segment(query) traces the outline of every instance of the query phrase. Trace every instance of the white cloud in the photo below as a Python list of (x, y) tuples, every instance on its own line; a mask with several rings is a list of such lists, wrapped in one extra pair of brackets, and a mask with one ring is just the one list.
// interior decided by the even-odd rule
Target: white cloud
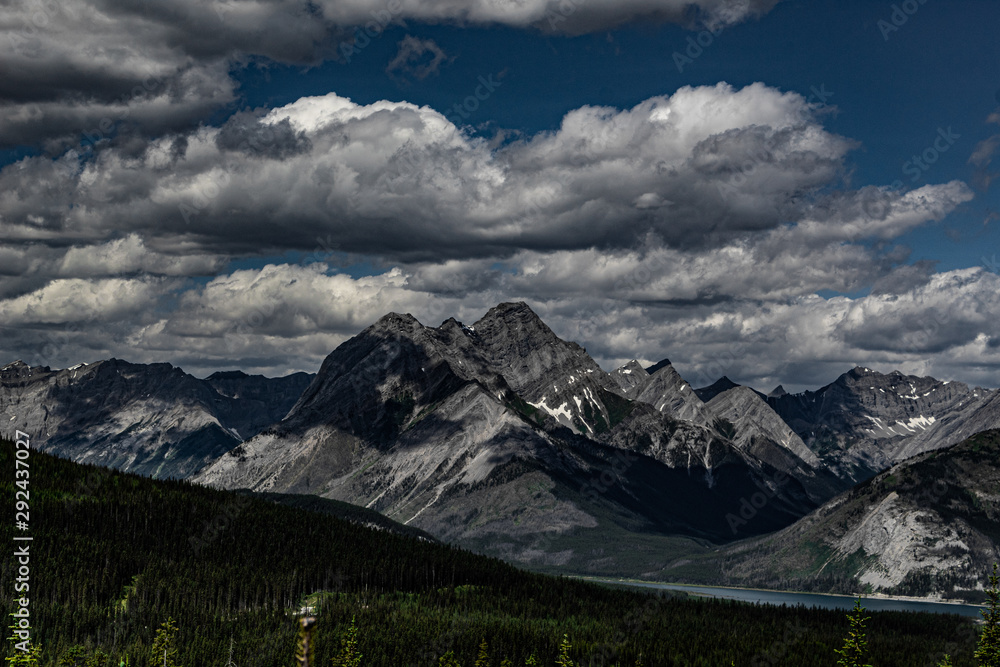
[(378, 36), (387, 25), (407, 21), (492, 24), (574, 33), (601, 30), (639, 18), (693, 23), (696, 17), (711, 25), (728, 25), (768, 11), (778, 0), (473, 0), (465, 4), (446, 0), (328, 0), (312, 4), (294, 0), (177, 0), (136, 4), (83, 0), (8, 3), (0, 29), (0, 60), (6, 65), (0, 85), (0, 146), (44, 144), (51, 150), (76, 143), (76, 134), (85, 131), (93, 142), (136, 128), (145, 136), (155, 136), (169, 130), (195, 126), (215, 110), (235, 101), (236, 82), (228, 74), (257, 57), (275, 62), (309, 65), (344, 56), (353, 46), (356, 25)]
[[(558, 130), (492, 148), (487, 141), (466, 134), (439, 111), (403, 102), (353, 103), (334, 94), (298, 100), (259, 119), (240, 119), (240, 129), (202, 127), (194, 133), (155, 140), (142, 154), (112, 147), (81, 163), (73, 152), (56, 161), (29, 157), (0, 171), (0, 234), (8, 238), (48, 240), (59, 234), (98, 242), (111, 234), (139, 233), (161, 251), (176, 243), (199, 247), (206, 253), (312, 250), (316, 238), (335, 237), (339, 250), (382, 255), (407, 260), (508, 254), (523, 248), (543, 250), (636, 246), (652, 233), (671, 247), (716, 244), (738, 233), (774, 230), (790, 219), (802, 219), (820, 231), (854, 224), (862, 236), (883, 236), (940, 216), (964, 197), (959, 184), (926, 189), (918, 195), (883, 195), (909, 214), (878, 225), (837, 218), (822, 207), (839, 206), (860, 194), (818, 195), (819, 189), (838, 185), (850, 141), (824, 131), (803, 97), (755, 84), (739, 90), (723, 85), (681, 89), (671, 96), (653, 97), (628, 110), (586, 107), (569, 112)], [(486, 80), (477, 87), (495, 86), (498, 82)]]
[(108, 322), (135, 318), (138, 313), (149, 312), (151, 306), (163, 293), (167, 285), (163, 280), (145, 277), (138, 279), (106, 279), (96, 280), (74, 279), (55, 279), (36, 291), (9, 299), (0, 300), (0, 319), (7, 325), (56, 324), (91, 322)]

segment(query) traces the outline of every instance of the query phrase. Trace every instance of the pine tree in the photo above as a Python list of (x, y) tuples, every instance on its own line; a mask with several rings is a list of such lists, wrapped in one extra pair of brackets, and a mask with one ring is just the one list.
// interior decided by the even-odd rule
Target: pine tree
[(178, 628), (175, 622), (171, 617), (159, 627), (157, 631), (154, 640), (149, 662), (149, 667), (179, 667), (176, 663), (176, 659), (178, 651), (176, 644), (176, 637)]
[(111, 656), (99, 648), (93, 651), (86, 661), (86, 667), (105, 667), (108, 663)]
[(994, 563), (992, 573), (989, 578), (990, 588), (986, 591), (988, 598), (988, 609), (981, 612), (984, 619), (984, 624), (974, 656), (977, 660), (980, 667), (1000, 667), (1000, 593), (998, 589), (999, 580), (997, 571), (998, 565)]
[(41, 659), (41, 649), (40, 645), (32, 643), (29, 640), (27, 653), (16, 648), (12, 655), (6, 658), (9, 667), (37, 667)]
[(855, 602), (854, 608), (847, 615), (850, 625), (850, 629), (845, 641), (843, 648), (835, 651), (841, 656), (837, 663), (839, 667), (872, 667), (871, 663), (866, 663), (867, 641), (865, 624), (870, 618), (863, 615), (864, 609), (861, 605), (860, 596)]
[(525, 667), (537, 667), (538, 663), (536, 656), (532, 653), (525, 661)]
[(571, 649), (571, 645), (568, 639), (568, 635), (565, 635), (560, 645), (559, 651), (559, 655), (555, 664), (559, 667), (574, 667), (574, 663), (569, 656), (569, 650)]
[(85, 667), (87, 659), (87, 652), (84, 646), (80, 645), (74, 645), (69, 648), (60, 658), (58, 662), (59, 667)]
[(478, 655), (475, 663), (475, 667), (489, 667), (488, 645), (484, 637), (481, 642)]
[[(41, 650), (40, 645), (33, 644), (29, 639), (23, 639), (16, 634), (16, 631), (21, 630), (20, 623), (18, 618), (13, 612), (8, 615), (12, 617), (12, 625), (8, 626), (12, 634), (8, 639), (14, 644), (13, 654), (6, 658), (10, 666), (13, 667), (24, 665), (33, 667), (39, 663)], [(18, 645), (27, 648), (27, 651), (21, 650)]]
[(952, 663), (950, 655), (946, 654), (943, 658), (941, 662), (936, 667), (953, 667), (953, 663)]
[(443, 655), (439, 658), (438, 665), (440, 667), (461, 667), (461, 665), (456, 658), (453, 651), (449, 651)]
[(314, 664), (313, 657), (313, 653), (314, 649), (312, 636), (316, 621), (315, 617), (303, 617), (299, 619), (300, 627), (298, 634), (297, 647), (295, 656), (296, 664), (302, 667), (309, 667)]
[(337, 667), (360, 667), (362, 656), (358, 649), (357, 629), (354, 616), (351, 623), (341, 639), (341, 650), (338, 656), (334, 658), (333, 664)]
[(509, 657), (505, 657), (502, 661), (500, 667), (514, 667), (512, 661)]

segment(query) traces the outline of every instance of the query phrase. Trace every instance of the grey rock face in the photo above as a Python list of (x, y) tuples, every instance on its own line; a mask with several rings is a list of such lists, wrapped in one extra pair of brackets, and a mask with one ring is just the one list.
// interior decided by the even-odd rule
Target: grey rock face
[(612, 377), (626, 397), (652, 406), (659, 411), (675, 419), (688, 421), (704, 426), (711, 426), (716, 418), (706, 409), (702, 400), (685, 380), (677, 372), (667, 359), (645, 370), (635, 360), (613, 372)]
[[(986, 431), (948, 448), (918, 455), (841, 494), (791, 526), (772, 535), (726, 547), (712, 557), (718, 572), (710, 578), (716, 583), (770, 587), (778, 585), (804, 590), (819, 590), (852, 594), (865, 585), (877, 592), (943, 599), (953, 598), (981, 601), (983, 583), (992, 564), (1000, 557), (1000, 536), (996, 530), (1000, 507), (1000, 431)], [(702, 573), (713, 568), (701, 563)]]
[(558, 422), (584, 435), (592, 436), (610, 429), (619, 419), (616, 409), (620, 407), (620, 388), (579, 345), (559, 339), (525, 303), (513, 303), (496, 306), (474, 325), (477, 346), (488, 363), (507, 380), (510, 386), (520, 397)]
[(704, 387), (694, 390), (701, 400), (707, 403), (720, 394), (734, 388), (740, 386), (733, 382), (728, 377), (724, 376), (708, 387)]
[(840, 477), (853, 482), (865, 479), (910, 456), (954, 444), (977, 430), (1000, 427), (1000, 412), (986, 405), (995, 401), (996, 392), (953, 382), (944, 382), (928, 377), (907, 376), (897, 372), (886, 375), (859, 366), (844, 374), (833, 383), (814, 392), (767, 397), (768, 403), (820, 458), (824, 465)]
[[(369, 507), (438, 537), (519, 560), (546, 553), (545, 535), (580, 534), (599, 541), (609, 527), (682, 534), (723, 541), (734, 537), (725, 518), (744, 497), (768, 489), (777, 498), (764, 509), (753, 533), (786, 525), (815, 505), (794, 479), (778, 489), (772, 480), (777, 469), (754, 459), (708, 427), (680, 420), (650, 405), (627, 398), (618, 381), (602, 371), (580, 346), (558, 339), (524, 303), (499, 305), (470, 327), (450, 319), (437, 328), (425, 327), (409, 315), (389, 314), (327, 356), (318, 375), (285, 419), (204, 468), (194, 480), (216, 486), (288, 493), (312, 493)], [(661, 399), (667, 388), (687, 385), (666, 365), (651, 377), (639, 366), (642, 387)], [(695, 406), (704, 407), (687, 386)]]
[(210, 380), (199, 380), (168, 364), (139, 365), (113, 359), (63, 370), (40, 367), (30, 368), (19, 361), (0, 369), (0, 424), (4, 435), (12, 435), (17, 428), (29, 434), (38, 448), (70, 459), (160, 477), (185, 477), (218, 457), (288, 410), (311, 377), (303, 373), (274, 381), (259, 377), (213, 376), (224, 392), (217, 391)]

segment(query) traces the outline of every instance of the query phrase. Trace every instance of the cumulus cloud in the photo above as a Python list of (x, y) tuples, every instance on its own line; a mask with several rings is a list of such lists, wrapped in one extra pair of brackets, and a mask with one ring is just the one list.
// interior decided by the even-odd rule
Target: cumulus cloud
[(136, 279), (104, 279), (96, 280), (74, 279), (59, 279), (51, 281), (42, 288), (27, 294), (0, 301), (0, 318), (6, 325), (55, 324), (75, 324), (94, 321), (109, 322), (134, 318), (137, 313), (149, 311), (150, 307), (162, 294), (166, 285), (162, 279), (144, 277)]
[(340, 24), (359, 24), (382, 15), (432, 22), (450, 22), (506, 25), (524, 28), (533, 27), (544, 31), (576, 34), (601, 30), (639, 19), (680, 23), (686, 25), (715, 27), (734, 24), (766, 13), (781, 0), (470, 0), (461, 4), (442, 0), (391, 0), (388, 4), (383, 0), (326, 0), (320, 3), (326, 16)]
[(152, 251), (146, 247), (142, 239), (135, 233), (124, 238), (91, 246), (73, 246), (67, 250), (58, 264), (58, 275), (63, 276), (79, 277), (137, 273), (167, 276), (182, 276), (213, 275), (224, 266), (227, 260), (221, 257), (195, 254), (170, 256)]
[[(266, 113), (240, 114), (220, 128), (207, 127), (150, 142), (142, 152), (111, 146), (89, 157), (70, 152), (56, 160), (29, 157), (0, 171), (0, 238), (45, 241), (55, 238), (99, 241), (109, 234), (137, 232), (163, 252), (182, 245), (218, 254), (311, 250), (319, 238), (335, 237), (338, 250), (411, 261), (510, 255), (522, 249), (545, 251), (638, 247), (651, 233), (667, 247), (715, 247), (746, 233), (767, 233), (797, 221), (787, 241), (823, 245), (834, 240), (887, 239), (942, 216), (972, 195), (962, 183), (952, 183), (907, 193), (875, 188), (852, 192), (839, 187), (845, 158), (854, 142), (825, 131), (803, 97), (757, 84), (738, 90), (721, 83), (651, 98), (628, 110), (588, 106), (569, 112), (558, 129), (495, 146), (462, 130), (453, 119), (432, 108), (386, 100), (362, 106), (334, 94), (305, 98)], [(499, 87), (499, 81), (483, 78), (478, 87)]]
[(145, 137), (195, 125), (215, 110), (234, 101), (236, 85), (229, 73), (256, 58), (281, 63), (309, 65), (336, 58), (353, 49), (354, 27), (375, 26), (376, 36), (388, 25), (412, 19), (429, 22), (495, 24), (573, 33), (601, 30), (642, 17), (693, 24), (728, 25), (768, 11), (778, 0), (477, 0), (467, 3), (436, 0), (328, 0), (313, 2), (298, 0), (178, 0), (170, 2), (110, 3), (97, 0), (37, 1), (9, 5), (0, 26), (0, 60), (6, 65), (0, 84), (0, 147), (41, 144), (54, 153), (76, 143), (79, 133), (86, 133), (89, 142), (104, 140), (133, 127)]
[(58, 365), (115, 356), (142, 361), (171, 361), (199, 374), (232, 367), (271, 374), (316, 369), (325, 354), (388, 311), (409, 312), (430, 326), (452, 316), (472, 323), (500, 300), (525, 299), (562, 337), (580, 342), (608, 370), (634, 357), (650, 363), (669, 356), (692, 384), (705, 385), (723, 375), (765, 390), (781, 382), (793, 390), (820, 386), (856, 364), (988, 384), (1000, 368), (1000, 326), (992, 316), (1000, 307), (1000, 277), (978, 269), (946, 272), (910, 281), (896, 281), (894, 291), (859, 297), (820, 298), (803, 285), (798, 295), (774, 289), (764, 298), (731, 296), (717, 300), (664, 298), (670, 294), (699, 293), (697, 283), (732, 272), (731, 284), (753, 278), (752, 256), (742, 260), (735, 247), (726, 251), (730, 259), (705, 276), (687, 275), (671, 263), (673, 250), (596, 255), (591, 251), (566, 251), (552, 255), (523, 253), (500, 267), (478, 259), (396, 268), (361, 277), (351, 277), (320, 263), (297, 265), (282, 264), (229, 272), (201, 285), (183, 285), (171, 279), (59, 279), (32, 293), (0, 300), (8, 355)]
[[(570, 111), (555, 131), (494, 143), (462, 130), (460, 117), (404, 102), (355, 103), (334, 94), (304, 98), (280, 108), (239, 113), (221, 126), (173, 132), (151, 142), (110, 141), (53, 157), (27, 157), (0, 170), (0, 313), (8, 354), (55, 365), (116, 355), (138, 361), (169, 360), (197, 373), (230, 367), (268, 373), (314, 369), (335, 346), (388, 311), (410, 312), (432, 326), (451, 316), (471, 322), (501, 300), (526, 299), (561, 336), (581, 342), (607, 369), (636, 355), (647, 362), (670, 356), (694, 384), (709, 383), (723, 374), (757, 386), (822, 384), (855, 363), (968, 379), (985, 377), (1000, 366), (995, 325), (997, 277), (979, 270), (934, 274), (930, 263), (908, 264), (910, 250), (896, 243), (902, 235), (942, 219), (973, 197), (970, 188), (956, 181), (908, 190), (848, 186), (845, 162), (855, 143), (825, 130), (813, 106), (798, 95), (755, 84), (738, 90), (721, 83), (650, 98), (629, 109), (586, 107)], [(313, 261), (349, 252), (373, 262), (367, 276), (352, 277), (323, 262), (231, 269), (231, 259), (306, 252)], [(871, 287), (870, 296), (823, 299), (816, 292), (862, 293)], [(502, 93), (502, 83), (485, 77), (477, 85)], [(46, 335), (60, 344), (39, 348)]]

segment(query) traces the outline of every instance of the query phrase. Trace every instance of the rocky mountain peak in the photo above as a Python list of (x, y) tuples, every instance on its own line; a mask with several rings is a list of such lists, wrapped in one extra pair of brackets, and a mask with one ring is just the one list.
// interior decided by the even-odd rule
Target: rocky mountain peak
[(476, 332), (489, 338), (506, 337), (520, 339), (529, 344), (537, 345), (558, 340), (556, 335), (525, 302), (514, 302), (512, 303), (503, 303), (489, 310), (473, 327)]
[(767, 398), (774, 398), (782, 396), (789, 394), (788, 393), (781, 384), (779, 384), (767, 394)]
[(402, 314), (393, 312), (390, 312), (379, 319), (368, 328), (369, 331), (382, 331), (392, 333), (398, 333), (410, 335), (424, 328), (422, 324), (412, 315), (407, 313)]
[(637, 360), (634, 359), (611, 373), (611, 377), (618, 385), (626, 397), (632, 398), (649, 382), (649, 376), (646, 370)]
[(246, 373), (239, 370), (231, 370), (229, 371), (217, 371), (206, 378), (207, 381), (213, 381), (243, 379), (251, 377)]
[(730, 380), (727, 376), (723, 376), (710, 386), (697, 389), (694, 391), (703, 402), (711, 401), (716, 396), (722, 393), (740, 386)]
[(0, 369), (0, 383), (7, 384), (18, 384), (33, 383), (43, 379), (53, 373), (48, 366), (42, 366), (32, 367), (20, 360), (18, 360), (7, 365)]
[(665, 358), (657, 363), (645, 369), (649, 375), (654, 375), (662, 369), (668, 367), (672, 367), (670, 360)]

